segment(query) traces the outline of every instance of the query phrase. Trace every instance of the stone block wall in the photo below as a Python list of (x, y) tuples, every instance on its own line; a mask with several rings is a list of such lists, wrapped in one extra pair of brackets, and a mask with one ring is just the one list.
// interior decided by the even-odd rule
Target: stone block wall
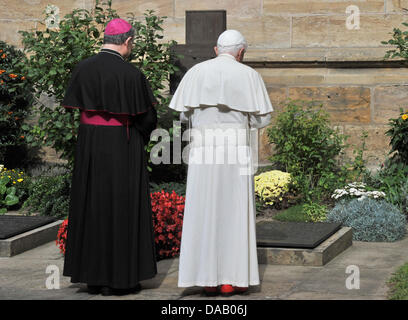
[[(227, 27), (240, 30), (248, 40), (249, 48), (245, 59), (247, 63), (258, 70), (264, 78), (274, 107), (279, 112), (288, 98), (310, 100), (323, 105), (330, 113), (332, 122), (350, 136), (349, 143), (359, 145), (361, 132), (365, 130), (369, 132), (367, 159), (371, 167), (380, 165), (388, 151), (388, 139), (384, 134), (389, 118), (398, 116), (400, 107), (406, 108), (408, 94), (408, 69), (402, 65), (383, 61), (384, 54), (390, 48), (381, 44), (382, 40), (388, 40), (394, 27), (404, 27), (400, 24), (407, 21), (408, 0), (221, 0), (113, 0), (113, 6), (123, 18), (130, 11), (141, 17), (146, 9), (154, 9), (158, 15), (167, 16), (165, 23), (164, 40), (174, 39), (181, 44), (185, 43), (185, 10), (227, 10)], [(42, 12), (47, 4), (53, 4), (59, 7), (61, 17), (75, 8), (92, 8), (95, 0), (0, 0), (0, 39), (21, 47), (18, 31), (41, 27)], [(267, 143), (266, 129), (260, 130), (260, 159), (265, 163), (273, 148)], [(359, 9), (359, 28), (349, 30), (346, 25), (350, 15), (346, 10), (351, 5)]]

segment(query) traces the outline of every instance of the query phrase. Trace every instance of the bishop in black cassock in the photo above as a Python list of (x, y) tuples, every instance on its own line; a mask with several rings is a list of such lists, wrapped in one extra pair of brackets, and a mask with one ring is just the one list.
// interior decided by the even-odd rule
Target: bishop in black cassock
[(63, 103), (65, 108), (76, 108), (81, 110), (81, 122), (78, 134), (72, 183), (67, 240), (63, 275), (71, 277), (71, 283), (86, 283), (90, 292), (108, 295), (125, 290), (132, 290), (140, 287), (139, 281), (154, 277), (157, 272), (154, 248), (154, 237), (147, 167), (147, 156), (144, 147), (157, 123), (156, 102), (148, 82), (142, 72), (123, 59), (131, 53), (134, 31), (130, 24), (121, 19), (114, 19), (106, 26), (104, 46), (99, 53), (80, 62), (74, 70)]

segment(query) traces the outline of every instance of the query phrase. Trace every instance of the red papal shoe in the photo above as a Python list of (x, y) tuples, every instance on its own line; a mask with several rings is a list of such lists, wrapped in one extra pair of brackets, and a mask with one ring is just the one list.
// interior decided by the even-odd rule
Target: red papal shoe
[(221, 286), (220, 291), (221, 295), (225, 297), (228, 297), (234, 295), (235, 291), (232, 285), (226, 284), (225, 284)]
[(247, 292), (248, 291), (248, 287), (238, 287), (234, 286), (233, 288), (235, 292), (235, 293), (239, 294), (243, 294)]
[(217, 287), (204, 287), (204, 292), (206, 295), (207, 296), (216, 296), (218, 294)]

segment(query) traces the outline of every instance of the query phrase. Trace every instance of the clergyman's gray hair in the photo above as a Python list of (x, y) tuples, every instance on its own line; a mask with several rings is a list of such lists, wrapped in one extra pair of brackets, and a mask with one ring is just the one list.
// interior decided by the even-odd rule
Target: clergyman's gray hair
[(114, 35), (108, 35), (104, 34), (104, 44), (111, 44), (120, 45), (124, 43), (129, 37), (134, 37), (135, 33), (135, 29), (132, 27), (128, 32), (120, 34)]
[(234, 56), (237, 56), (238, 53), (243, 47), (245, 52), (246, 51), (248, 47), (246, 41), (244, 42), (239, 44), (226, 46), (222, 46), (218, 44), (217, 43), (218, 53), (220, 54), (224, 53), (228, 53)]

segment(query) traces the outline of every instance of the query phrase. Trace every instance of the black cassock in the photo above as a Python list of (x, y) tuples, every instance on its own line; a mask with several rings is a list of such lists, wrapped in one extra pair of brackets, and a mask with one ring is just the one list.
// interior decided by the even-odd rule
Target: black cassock
[(102, 49), (100, 53), (79, 63), (73, 72), (62, 106), (68, 108), (77, 108), (87, 111), (103, 111), (113, 115), (127, 115), (132, 120), (128, 126), (112, 126), (81, 124), (79, 129), (72, 184), (67, 240), (63, 276), (70, 276), (73, 283), (81, 282), (91, 285), (99, 285), (122, 289), (135, 287), (139, 281), (154, 277), (157, 272), (154, 243), (154, 237), (147, 165), (147, 155), (144, 147), (157, 123), (156, 102), (147, 80), (139, 70), (126, 61), (114, 50)]

